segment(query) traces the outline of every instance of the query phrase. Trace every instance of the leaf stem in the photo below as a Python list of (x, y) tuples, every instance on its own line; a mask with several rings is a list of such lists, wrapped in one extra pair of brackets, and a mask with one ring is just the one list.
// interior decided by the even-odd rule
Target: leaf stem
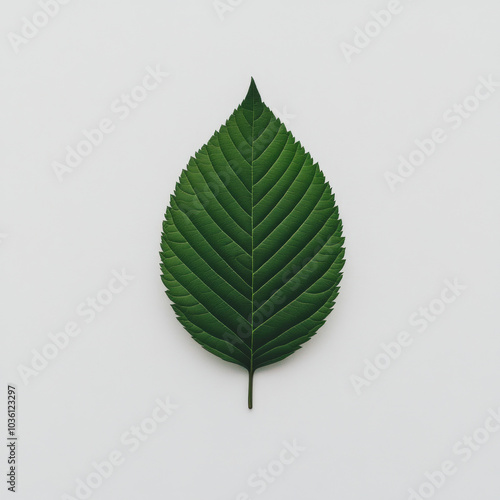
[(249, 370), (249, 377), (248, 396), (248, 408), (252, 410), (253, 404), (253, 380), (254, 370)]

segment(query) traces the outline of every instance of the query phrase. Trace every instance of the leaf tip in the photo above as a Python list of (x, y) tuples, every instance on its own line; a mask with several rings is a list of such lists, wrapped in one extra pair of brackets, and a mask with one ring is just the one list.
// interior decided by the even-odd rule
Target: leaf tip
[(256, 85), (255, 81), (253, 77), (251, 77), (251, 81), (250, 84), (249, 89), (245, 98), (244, 102), (247, 102), (251, 104), (261, 103), (262, 102), (261, 97)]

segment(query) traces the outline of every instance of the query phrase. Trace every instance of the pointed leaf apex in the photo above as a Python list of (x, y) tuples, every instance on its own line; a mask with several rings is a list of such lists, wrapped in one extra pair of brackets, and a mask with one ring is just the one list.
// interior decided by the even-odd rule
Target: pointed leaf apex
[(254, 80), (252, 76), (250, 86), (247, 94), (244, 100), (244, 102), (251, 104), (261, 103), (262, 102), (261, 97), (258, 90)]

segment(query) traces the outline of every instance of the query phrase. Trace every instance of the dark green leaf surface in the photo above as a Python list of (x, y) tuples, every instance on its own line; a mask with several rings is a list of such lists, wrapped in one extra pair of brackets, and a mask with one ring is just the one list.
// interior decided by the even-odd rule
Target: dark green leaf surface
[(252, 78), (247, 96), (226, 122), (190, 160), (178, 181), (163, 223), (161, 261), (162, 279), (179, 320), (192, 337), (208, 351), (227, 361), (243, 366), (250, 374), (249, 405), (251, 409), (253, 375), (256, 369), (286, 358), (314, 335), (332, 309), (339, 288), (344, 260), (342, 225), (331, 189), (318, 166), (263, 102)]

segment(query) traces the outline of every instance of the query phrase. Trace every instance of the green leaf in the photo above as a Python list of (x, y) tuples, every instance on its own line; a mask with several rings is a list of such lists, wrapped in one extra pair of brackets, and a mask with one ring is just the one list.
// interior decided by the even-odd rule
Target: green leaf
[(252, 407), (253, 374), (257, 369), (286, 358), (314, 335), (330, 313), (338, 292), (344, 261), (342, 225), (331, 189), (318, 166), (263, 102), (252, 78), (247, 96), (226, 122), (190, 160), (178, 181), (163, 223), (161, 261), (162, 279), (180, 322), (193, 338), (207, 350), (224, 360), (240, 365), (249, 371), (248, 405)]

